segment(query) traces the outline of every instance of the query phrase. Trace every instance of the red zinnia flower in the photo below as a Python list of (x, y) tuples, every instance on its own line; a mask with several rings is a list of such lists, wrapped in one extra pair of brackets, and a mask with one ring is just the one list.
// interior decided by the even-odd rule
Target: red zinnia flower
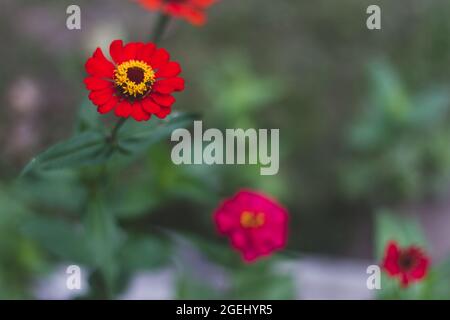
[(137, 121), (148, 121), (153, 113), (159, 118), (165, 118), (171, 111), (171, 107), (175, 100), (171, 93), (184, 90), (184, 79), (178, 76), (181, 72), (180, 65), (176, 62), (170, 61), (170, 55), (165, 49), (156, 47), (154, 43), (141, 43), (133, 42), (124, 46), (122, 40), (114, 40), (110, 46), (110, 54), (114, 64), (106, 58), (101, 49), (97, 48), (92, 57), (87, 60), (85, 67), (89, 75), (84, 81), (88, 90), (90, 90), (89, 98), (98, 108), (98, 112), (103, 114), (114, 110), (116, 116), (126, 118), (131, 116)]
[(216, 224), (220, 233), (228, 236), (231, 240), (233, 247), (240, 251), (245, 261), (250, 262), (262, 256), (270, 255), (273, 251), (283, 248), (286, 244), (287, 240), (287, 230), (288, 214), (286, 210), (275, 201), (260, 193), (245, 190), (237, 193), (233, 198), (225, 200), (216, 211), (214, 215)]
[(168, 15), (176, 17), (183, 18), (194, 25), (200, 26), (206, 23), (206, 16), (205, 11), (217, 0), (137, 0), (143, 7), (152, 10), (159, 10), (163, 12)]
[(430, 261), (428, 257), (424, 253), (420, 247), (412, 246), (405, 248), (400, 248), (396, 242), (392, 241), (387, 246), (383, 263), (383, 267), (390, 277), (399, 277), (403, 287), (407, 287), (411, 282), (423, 279), (427, 273)]

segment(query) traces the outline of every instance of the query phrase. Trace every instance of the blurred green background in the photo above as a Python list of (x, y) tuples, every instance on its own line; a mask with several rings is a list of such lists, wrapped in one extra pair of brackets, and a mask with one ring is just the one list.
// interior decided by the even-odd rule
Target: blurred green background
[[(233, 271), (233, 285), (228, 291), (228, 296), (242, 298), (293, 297), (288, 276), (275, 273), (267, 260), (251, 267), (240, 264), (238, 257), (216, 233), (211, 215), (220, 200), (246, 186), (274, 195), (291, 213), (289, 248), (274, 259), (295, 259), (308, 254), (372, 261), (376, 264), (374, 248), (374, 216), (379, 210), (388, 209), (395, 215), (417, 218), (423, 227), (432, 258), (442, 262), (450, 249), (450, 147), (450, 2), (446, 0), (377, 1), (373, 0), (312, 1), (224, 0), (211, 8), (207, 26), (198, 29), (182, 21), (172, 21), (162, 43), (181, 64), (187, 84), (186, 90), (177, 96), (176, 110), (199, 112), (205, 127), (230, 128), (280, 128), (280, 170), (277, 176), (260, 176), (257, 166), (174, 166), (170, 159), (169, 138), (155, 144), (128, 166), (113, 162), (112, 186), (101, 201), (93, 201), (90, 194), (98, 182), (98, 168), (92, 167), (47, 172), (17, 181), (20, 171), (33, 156), (72, 134), (82, 124), (95, 118), (95, 108), (86, 101), (87, 93), (83, 85), (85, 60), (98, 45), (105, 49), (117, 37), (131, 42), (149, 39), (156, 15), (126, 0), (43, 1), (3, 0), (0, 15), (0, 101), (1, 105), (0, 134), (0, 298), (33, 297), (30, 287), (34, 280), (49, 273), (55, 264), (68, 261), (93, 266), (89, 282), (96, 288), (88, 296), (105, 298), (95, 270), (101, 269), (114, 280), (114, 293), (121, 292), (134, 272), (182, 263), (184, 258), (173, 249), (188, 241), (212, 261)], [(87, 259), (90, 243), (79, 229), (84, 214), (91, 210), (105, 211), (118, 218), (120, 230), (116, 248), (98, 248), (99, 252), (115, 251), (98, 263)], [(216, 291), (193, 280), (188, 267), (179, 272), (178, 297), (215, 297)], [(82, 10), (82, 31), (68, 31), (65, 26), (67, 5), (79, 4)], [(372, 3), (382, 7), (382, 31), (371, 31), (366, 28), (366, 9)], [(110, 125), (113, 119), (107, 116), (100, 119)]]

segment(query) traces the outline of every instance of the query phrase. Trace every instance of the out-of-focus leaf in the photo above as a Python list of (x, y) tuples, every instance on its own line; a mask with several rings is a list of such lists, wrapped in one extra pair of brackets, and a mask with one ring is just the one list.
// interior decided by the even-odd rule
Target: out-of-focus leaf
[(437, 124), (441, 123), (447, 120), (450, 112), (450, 95), (447, 89), (435, 89), (418, 95), (414, 102), (415, 107), (411, 115), (411, 125), (422, 129), (435, 129)]
[(76, 123), (75, 132), (77, 134), (88, 131), (102, 131), (103, 129), (102, 123), (101, 123), (99, 114), (96, 107), (86, 98), (83, 101), (79, 109)]
[(295, 288), (293, 278), (288, 274), (280, 274), (272, 270), (272, 265), (267, 262), (262, 262), (255, 265), (248, 265), (233, 273), (233, 285), (230, 294), (230, 299), (259, 299), (266, 300), (291, 299), (295, 298)]
[(121, 246), (123, 242), (123, 235), (116, 224), (114, 214), (106, 209), (100, 195), (98, 195), (89, 202), (85, 219), (86, 231), (86, 239), (89, 244), (89, 252), (93, 259), (92, 265), (100, 269), (111, 295), (115, 289), (115, 283), (119, 274), (117, 255), (117, 251)]
[(23, 176), (34, 170), (38, 170), (61, 169), (71, 167), (77, 167), (90, 164), (98, 164), (103, 162), (108, 159), (112, 151), (112, 149), (105, 142), (105, 138), (101, 133), (95, 132), (85, 132), (66, 141), (55, 145), (31, 160), (23, 170), (20, 176)]
[(118, 141), (120, 148), (125, 154), (139, 155), (146, 151), (151, 145), (169, 136), (175, 129), (184, 127), (192, 123), (192, 121), (196, 119), (196, 115), (184, 113), (173, 113), (164, 120), (158, 121), (155, 119), (148, 123), (144, 124), (140, 124), (138, 123), (126, 126), (119, 132)]
[(37, 175), (30, 176), (24, 179), (20, 179), (13, 185), (15, 192), (22, 202), (31, 205), (43, 206), (49, 208), (61, 209), (68, 212), (80, 212), (84, 203), (86, 195), (86, 191), (81, 184), (78, 176), (74, 170), (60, 170), (56, 171), (48, 171), (42, 172)]
[(120, 256), (120, 260), (125, 269), (133, 272), (138, 271), (151, 269), (160, 267), (168, 263), (172, 253), (172, 248), (168, 242), (156, 237), (144, 236), (146, 237), (135, 237), (128, 239), (121, 249)]
[(222, 292), (221, 292), (207, 283), (201, 282), (197, 280), (190, 278), (188, 275), (184, 274), (179, 276), (177, 280), (176, 287), (176, 298), (181, 300), (186, 299), (197, 299), (206, 300), (219, 299), (224, 297)]
[(393, 121), (403, 121), (408, 117), (408, 113), (411, 108), (411, 102), (408, 94), (398, 76), (389, 64), (379, 62), (373, 64), (370, 69), (371, 73), (371, 78), (373, 86), (373, 98), (375, 107), (380, 109), (383, 113), (384, 117)]
[(34, 217), (29, 219), (22, 228), (23, 235), (35, 241), (47, 251), (62, 259), (82, 264), (90, 264), (92, 261), (89, 249), (89, 245), (80, 226), (76, 227), (66, 222), (54, 218)]
[(429, 284), (426, 289), (425, 293), (427, 298), (448, 300), (450, 296), (450, 259), (448, 259), (438, 264), (433, 264), (433, 268), (430, 273), (427, 277), (429, 282)]

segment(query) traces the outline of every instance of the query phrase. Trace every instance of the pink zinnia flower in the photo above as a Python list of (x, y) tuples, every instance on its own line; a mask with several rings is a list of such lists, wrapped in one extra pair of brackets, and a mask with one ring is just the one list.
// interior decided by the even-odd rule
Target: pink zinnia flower
[(217, 226), (220, 233), (229, 237), (233, 247), (241, 252), (244, 261), (251, 262), (262, 256), (267, 256), (275, 251), (285, 247), (287, 240), (287, 231), (288, 215), (287, 210), (264, 194), (248, 190), (240, 190), (233, 198), (225, 200), (215, 212), (214, 217)]

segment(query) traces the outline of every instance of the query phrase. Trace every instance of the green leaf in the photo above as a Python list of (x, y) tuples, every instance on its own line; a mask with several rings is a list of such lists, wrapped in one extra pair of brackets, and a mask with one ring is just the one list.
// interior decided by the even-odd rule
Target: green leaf
[(272, 269), (272, 264), (269, 262), (259, 262), (259, 264), (244, 266), (241, 270), (233, 272), (233, 286), (230, 294), (232, 299), (261, 299), (266, 300), (291, 299), (295, 298), (295, 289), (294, 282), (291, 275), (287, 274), (280, 274)]
[(106, 209), (104, 205), (104, 198), (97, 194), (91, 200), (88, 206), (85, 220), (86, 232), (86, 240), (89, 244), (89, 250), (90, 254), (93, 258), (93, 262), (91, 265), (99, 269), (107, 286), (108, 295), (112, 296), (117, 288), (117, 283), (120, 271), (117, 259), (117, 251), (123, 243), (123, 235), (121, 231), (118, 227), (115, 220), (114, 214)]
[(126, 154), (135, 155), (139, 155), (146, 151), (153, 144), (171, 135), (173, 130), (184, 127), (192, 123), (193, 120), (196, 119), (196, 115), (184, 113), (173, 113), (172, 115), (161, 121), (154, 121), (144, 126), (141, 124), (131, 124), (120, 131), (118, 137), (119, 137), (118, 142), (120, 149)]
[(447, 259), (442, 262), (434, 266), (430, 273), (427, 277), (429, 281), (429, 286), (426, 287), (425, 293), (425, 297), (429, 299), (449, 299), (450, 295), (450, 285), (449, 287), (450, 279), (450, 259)]
[(190, 299), (208, 300), (215, 299), (223, 299), (223, 293), (216, 289), (211, 284), (199, 281), (198, 279), (192, 278), (187, 274), (182, 274), (178, 276), (176, 284), (176, 300)]
[(42, 170), (61, 169), (71, 167), (79, 167), (84, 165), (101, 163), (107, 160), (111, 154), (112, 150), (110, 146), (105, 143), (105, 138), (101, 133), (89, 131), (76, 136), (64, 142), (55, 145), (51, 147), (46, 151), (31, 160), (23, 170), (20, 176), (23, 176), (35, 170)]
[(146, 237), (135, 237), (128, 239), (121, 249), (120, 260), (125, 268), (130, 271), (138, 271), (161, 267), (168, 262), (172, 254), (171, 246), (168, 242), (155, 237), (144, 236)]
[(80, 178), (74, 170), (47, 171), (38, 175), (29, 176), (25, 179), (18, 179), (13, 186), (13, 190), (21, 202), (30, 206), (35, 206), (49, 208), (53, 208), (57, 210), (64, 210), (64, 212), (78, 212), (82, 211), (84, 205), (87, 192), (84, 187), (80, 182)]
[(96, 107), (91, 103), (89, 99), (85, 98), (79, 108), (76, 122), (75, 133), (77, 134), (88, 131), (102, 131), (103, 129), (99, 114)]
[(89, 264), (92, 262), (90, 256), (88, 245), (85, 239), (85, 236), (81, 228), (77, 228), (61, 220), (57, 220), (54, 218), (34, 217), (29, 219), (22, 228), (23, 235), (35, 241), (46, 250), (59, 258), (83, 264)]

